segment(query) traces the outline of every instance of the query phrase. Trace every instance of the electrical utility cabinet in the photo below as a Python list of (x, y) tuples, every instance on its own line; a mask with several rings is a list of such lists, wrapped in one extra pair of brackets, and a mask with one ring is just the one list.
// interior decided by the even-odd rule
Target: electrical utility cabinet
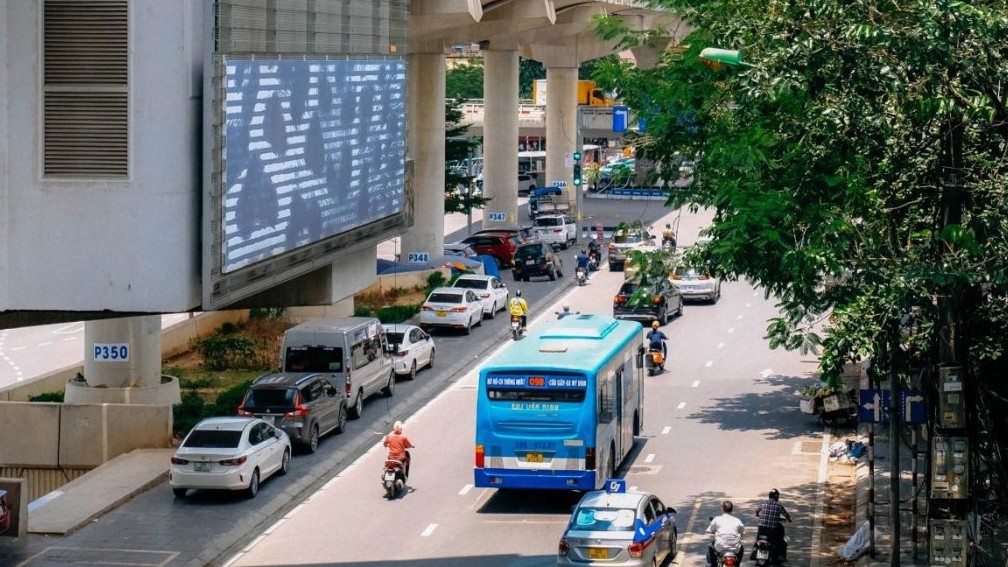
[(969, 460), (968, 439), (964, 437), (956, 437), (934, 436), (932, 446), (932, 465), (931, 498), (948, 500), (965, 499), (969, 497), (968, 480), (968, 466)]
[(939, 426), (944, 430), (957, 429), (966, 428), (964, 391), (963, 384), (963, 368), (959, 366), (940, 366), (939, 371)]
[(930, 558), (929, 565), (951, 567), (966, 567), (968, 546), (966, 536), (966, 523), (962, 520), (948, 520), (930, 519), (929, 524), (930, 538)]

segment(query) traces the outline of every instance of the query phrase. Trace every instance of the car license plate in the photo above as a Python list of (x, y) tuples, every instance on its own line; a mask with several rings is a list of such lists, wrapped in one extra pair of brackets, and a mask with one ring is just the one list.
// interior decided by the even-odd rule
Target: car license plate
[(529, 259), (525, 261), (526, 265), (535, 265), (536, 261), (535, 259)]
[(303, 422), (292, 422), (288, 424), (290, 427), (299, 428), (304, 426)]
[(447, 311), (443, 310), (439, 310), (435, 312), (438, 317), (444, 317), (447, 315)]
[(211, 468), (211, 463), (207, 462), (194, 462), (194, 472), (210, 472)]
[(395, 477), (395, 473), (391, 471), (384, 473), (384, 480), (389, 481), (394, 481)]
[(543, 453), (526, 453), (526, 462), (543, 463)]
[(588, 549), (588, 555), (589, 559), (608, 559), (608, 551), (606, 548), (590, 547)]
[(769, 550), (765, 549), (758, 549), (757, 552), (757, 559), (762, 560), (770, 559), (769, 558)]

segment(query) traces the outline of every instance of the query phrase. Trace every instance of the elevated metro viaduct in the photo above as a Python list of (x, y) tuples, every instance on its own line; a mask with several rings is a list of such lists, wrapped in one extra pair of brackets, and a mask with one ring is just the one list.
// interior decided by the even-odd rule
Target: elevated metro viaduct
[[(362, 0), (348, 3), (319, 0), (309, 6), (331, 3), (378, 21), (378, 8), (391, 12), (408, 5), (404, 38), (398, 38), (392, 21), (382, 33), (386, 41), (406, 46), (407, 157), (413, 160), (413, 223), (387, 229), (337, 252), (337, 258), (229, 305), (208, 305), (201, 240), (208, 236), (200, 221), (209, 166), (200, 150), (200, 132), (209, 127), (201, 105), (208, 92), (203, 80), (210, 50), (203, 31), (221, 10), (242, 4), (233, 0), (124, 0), (110, 4), (127, 23), (128, 71), (122, 78), (123, 103), (128, 109), (128, 157), (124, 176), (53, 176), (43, 169), (43, 99), (60, 90), (42, 63), (47, 9), (68, 5), (60, 0), (0, 0), (0, 122), (0, 328), (85, 319), (85, 378), (90, 390), (149, 388), (156, 392), (147, 402), (176, 403), (179, 390), (160, 392), (160, 314), (226, 308), (333, 305), (335, 312), (349, 313), (353, 294), (373, 282), (377, 242), (401, 234), (402, 253), (426, 252), (435, 258), (443, 253), (445, 102), (445, 54), (455, 44), (479, 44), (484, 54), (485, 75), (484, 144), (484, 188), (496, 211), (507, 213), (502, 225), (517, 224), (518, 55), (545, 63), (550, 104), (546, 107), (547, 179), (571, 179), (563, 157), (577, 148), (577, 71), (579, 63), (615, 52), (615, 47), (597, 38), (591, 20), (597, 13), (620, 17), (633, 29), (675, 29), (665, 40), (632, 50), (639, 65), (653, 65), (667, 46), (676, 43), (687, 33), (676, 15), (650, 10), (634, 0)], [(129, 364), (96, 361), (89, 351), (99, 344), (131, 344)], [(279, 2), (266, 1), (265, 21), (279, 27), (282, 17)], [(352, 12), (343, 21), (343, 46), (360, 40), (359, 30), (351, 30)], [(76, 401), (119, 401), (88, 394)], [(225, 41), (223, 33), (209, 41)]]

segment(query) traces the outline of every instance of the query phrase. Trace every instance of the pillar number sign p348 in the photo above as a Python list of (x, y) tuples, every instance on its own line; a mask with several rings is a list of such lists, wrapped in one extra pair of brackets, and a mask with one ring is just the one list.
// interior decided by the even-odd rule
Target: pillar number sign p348
[(93, 348), (93, 356), (95, 361), (114, 362), (129, 361), (129, 343), (117, 344), (112, 344), (94, 343)]

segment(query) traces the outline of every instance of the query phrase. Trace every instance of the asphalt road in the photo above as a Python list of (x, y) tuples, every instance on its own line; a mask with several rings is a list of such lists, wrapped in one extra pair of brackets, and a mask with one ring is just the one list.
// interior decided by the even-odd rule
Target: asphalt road
[[(376, 565), (553, 565), (557, 541), (576, 494), (506, 493), (472, 488), (474, 378), (479, 361), (508, 339), (504, 316), (485, 322), (469, 336), (437, 333), (437, 367), (422, 371), (414, 382), (399, 381), (393, 398), (371, 398), (361, 419), (350, 422), (345, 434), (324, 438), (316, 455), (296, 455), (290, 475), (265, 482), (257, 498), (250, 501), (231, 494), (197, 493), (178, 501), (163, 482), (73, 534), (59, 539), (31, 536), (16, 544), (0, 543), (0, 564), (35, 566), (92, 563), (130, 565), (294, 565), (317, 564)], [(792, 565), (811, 564), (822, 434), (797, 409), (798, 382), (816, 370), (814, 360), (803, 360), (794, 353), (768, 352), (763, 339), (767, 318), (776, 314), (772, 302), (743, 282), (726, 282), (718, 305), (687, 305), (684, 316), (669, 323), (671, 370), (648, 380), (644, 438), (621, 471), (632, 486), (654, 491), (678, 510), (682, 549), (676, 565), (700, 564), (705, 523), (725, 496), (738, 502), (742, 510), (775, 485), (797, 520), (792, 534)], [(611, 298), (623, 278), (602, 268), (584, 288), (573, 287), (571, 274), (557, 282), (537, 281), (521, 284), (534, 316), (550, 317), (563, 301), (583, 312), (610, 313)], [(411, 491), (402, 499), (385, 501), (379, 481), (382, 454), (377, 444), (395, 419), (404, 419), (416, 445)], [(649, 201), (586, 201), (586, 216), (606, 226), (629, 220), (672, 222), (675, 213)], [(679, 242), (688, 246), (710, 216), (683, 215)]]

